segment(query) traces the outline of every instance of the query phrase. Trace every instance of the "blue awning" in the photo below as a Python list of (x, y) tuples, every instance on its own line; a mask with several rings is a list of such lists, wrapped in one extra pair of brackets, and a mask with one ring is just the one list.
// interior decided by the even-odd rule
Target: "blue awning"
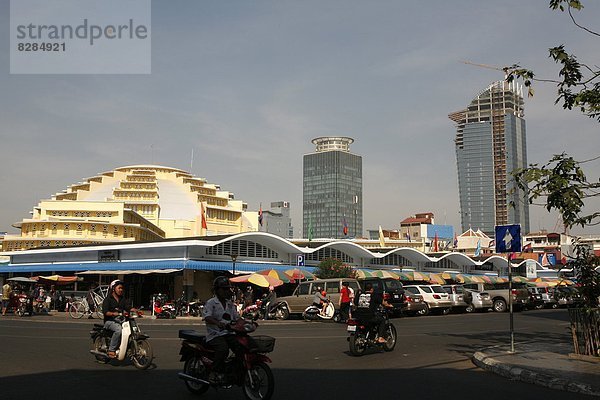
[[(10, 272), (15, 273), (40, 272), (68, 272), (97, 271), (148, 270), (175, 269), (179, 270), (186, 269), (212, 271), (232, 271), (233, 266), (232, 262), (205, 261), (189, 260), (158, 260), (156, 261), (107, 262), (101, 263), (62, 263), (40, 264), (10, 264), (0, 265), (0, 273)], [(287, 270), (296, 266), (276, 264), (235, 263), (235, 268), (236, 272), (254, 272), (265, 269)], [(314, 269), (313, 267), (301, 267), (310, 271)]]

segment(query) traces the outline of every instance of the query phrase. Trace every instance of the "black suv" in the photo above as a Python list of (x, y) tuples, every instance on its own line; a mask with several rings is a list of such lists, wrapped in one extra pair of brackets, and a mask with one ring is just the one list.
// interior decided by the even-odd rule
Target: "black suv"
[(382, 291), (383, 293), (384, 300), (393, 306), (393, 314), (399, 316), (403, 313), (407, 306), (404, 290), (401, 282), (392, 278), (365, 278), (358, 280), (360, 287), (364, 291), (367, 283), (370, 283), (376, 291)]

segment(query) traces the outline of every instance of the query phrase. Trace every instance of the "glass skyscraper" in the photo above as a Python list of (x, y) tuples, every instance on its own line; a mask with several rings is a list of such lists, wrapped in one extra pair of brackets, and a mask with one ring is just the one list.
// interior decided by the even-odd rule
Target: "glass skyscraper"
[(493, 237), (495, 225), (520, 224), (523, 233), (530, 232), (529, 217), (529, 205), (525, 192), (517, 188), (511, 176), (513, 170), (527, 167), (526, 133), (522, 92), (522, 87), (514, 82), (497, 81), (484, 90), (468, 105), (467, 109), (452, 113), (448, 117), (456, 123), (455, 147), (457, 163), (460, 204), (461, 223), (463, 232), (470, 228), (481, 231)]
[(303, 238), (346, 238), (361, 237), (363, 228), (362, 211), (362, 157), (354, 154), (350, 153), (350, 145), (354, 140), (348, 137), (322, 137), (311, 140), (317, 146), (314, 153), (304, 155), (303, 162)]

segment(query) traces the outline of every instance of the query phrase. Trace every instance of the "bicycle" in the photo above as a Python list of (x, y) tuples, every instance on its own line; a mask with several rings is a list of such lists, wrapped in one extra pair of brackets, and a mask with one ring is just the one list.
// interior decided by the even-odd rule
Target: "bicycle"
[(89, 315), (93, 318), (99, 319), (103, 318), (102, 304), (107, 292), (106, 288), (100, 286), (91, 292), (94, 307), (93, 308), (93, 312), (88, 302), (87, 297), (80, 300), (77, 300), (71, 303), (68, 308), (68, 312), (71, 318), (76, 319), (81, 319), (85, 315)]

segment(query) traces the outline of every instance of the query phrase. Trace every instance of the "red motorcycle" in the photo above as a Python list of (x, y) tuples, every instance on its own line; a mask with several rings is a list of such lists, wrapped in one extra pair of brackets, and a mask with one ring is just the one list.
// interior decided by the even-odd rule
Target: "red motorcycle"
[(249, 333), (254, 332), (258, 325), (254, 322), (241, 319), (228, 326), (235, 334), (239, 349), (234, 355), (230, 355), (225, 364), (225, 378), (224, 382), (214, 383), (209, 381), (209, 375), (212, 370), (214, 357), (214, 351), (206, 340), (206, 336), (195, 330), (179, 330), (179, 338), (183, 339), (180, 351), (181, 359), (184, 363), (183, 371), (178, 374), (180, 378), (184, 380), (187, 388), (194, 394), (203, 394), (211, 387), (229, 388), (233, 385), (241, 386), (245, 397), (249, 400), (270, 400), (274, 390), (274, 376), (268, 364), (272, 361), (265, 354), (274, 350), (275, 338), (268, 336), (250, 336)]

